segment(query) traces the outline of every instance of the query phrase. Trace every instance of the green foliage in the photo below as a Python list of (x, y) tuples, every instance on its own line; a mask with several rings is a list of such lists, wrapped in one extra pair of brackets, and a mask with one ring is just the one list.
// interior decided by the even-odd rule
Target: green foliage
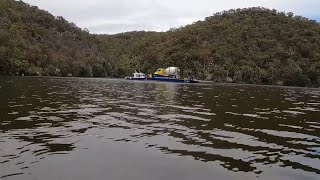
[[(0, 74), (17, 74), (36, 75), (59, 76), (65, 76), (77, 70), (77, 76), (93, 76), (91, 64), (93, 64), (99, 60), (104, 59), (105, 55), (97, 48), (98, 40), (87, 32), (82, 30), (66, 20), (62, 17), (55, 17), (45, 11), (37, 9), (37, 7), (31, 6), (21, 1), (7, 0), (0, 0), (0, 63)], [(74, 66), (75, 61), (80, 62)]]
[(9, 0), (0, 0), (0, 74), (14, 74), (62, 76), (101, 77), (123, 77), (131, 74), (136, 69), (150, 74), (160, 67), (176, 66), (180, 67), (182, 76), (209, 80), (217, 82), (230, 82), (258, 84), (277, 84), (282, 81), (284, 85), (299, 86), (320, 86), (320, 25), (315, 21), (299, 16), (295, 16), (291, 13), (285, 13), (258, 7), (225, 11), (189, 25), (164, 32), (130, 32), (113, 35), (91, 35), (87, 29), (82, 30), (62, 17), (54, 17), (49, 13), (21, 1)]
[(320, 25), (315, 21), (298, 16), (294, 16), (293, 13), (285, 13), (258, 7), (253, 8), (240, 9), (225, 11), (221, 13), (217, 13), (203, 21), (199, 21), (187, 26), (170, 30), (164, 33), (148, 32), (137, 32), (123, 33), (111, 36), (107, 35), (97, 35), (101, 42), (104, 50), (111, 56), (116, 59), (115, 64), (124, 65), (133, 69), (141, 68), (145, 72), (153, 72), (157, 67), (178, 66), (182, 69), (182, 75), (186, 77), (194, 76), (196, 78), (222, 82), (231, 81), (239, 83), (262, 84), (277, 84), (282, 81), (284, 85), (297, 86), (312, 86), (316, 87), (320, 86), (319, 82), (320, 40)]
[(106, 75), (106, 73), (104, 68), (102, 64), (96, 63), (92, 66), (93, 77), (105, 77)]
[(28, 68), (26, 72), (29, 76), (30, 75), (37, 76), (42, 74), (43, 73), (43, 69), (39, 67), (32, 65), (29, 67)]

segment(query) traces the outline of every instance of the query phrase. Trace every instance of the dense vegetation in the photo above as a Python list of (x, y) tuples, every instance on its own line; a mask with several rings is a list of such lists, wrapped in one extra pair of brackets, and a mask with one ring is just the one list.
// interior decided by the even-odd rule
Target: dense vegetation
[(95, 67), (96, 63), (103, 62), (107, 62), (101, 54), (99, 48), (97, 39), (86, 31), (83, 31), (74, 24), (67, 21), (62, 17), (55, 17), (47, 12), (40, 10), (36, 7), (32, 7), (21, 1), (7, 0), (0, 0), (0, 72), (7, 74), (17, 74), (38, 75), (65, 76), (70, 73), (76, 76), (90, 76), (94, 75), (103, 76), (106, 74), (97, 74), (99, 67)]
[(0, 0), (0, 74), (17, 74), (36, 75), (104, 77), (119, 77), (130, 75), (136, 68), (149, 74), (159, 67), (176, 66), (180, 67), (184, 76), (192, 76), (196, 78), (221, 82), (230, 82), (260, 84), (275, 84), (280, 83), (285, 85), (300, 86), (320, 86), (320, 24), (315, 21), (299, 16), (295, 16), (291, 13), (285, 13), (258, 7), (254, 8), (230, 10), (215, 14), (203, 21), (199, 21), (187, 26), (163, 32), (130, 32), (113, 35), (94, 35), (85, 30), (80, 29), (74, 24), (67, 21), (62, 17), (55, 17), (48, 13), (30, 5), (12, 0)]

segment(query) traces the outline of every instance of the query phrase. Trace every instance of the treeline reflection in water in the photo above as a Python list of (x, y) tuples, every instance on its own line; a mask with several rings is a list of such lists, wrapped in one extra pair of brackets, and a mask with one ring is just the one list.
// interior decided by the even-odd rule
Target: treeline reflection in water
[[(119, 80), (67, 78), (23, 78), (1, 77), (0, 82), (0, 178), (11, 178), (32, 179), (33, 175), (37, 173), (37, 165), (42, 165), (59, 156), (68, 157), (77, 152), (81, 152), (81, 157), (94, 153), (94, 148), (90, 145), (92, 141), (108, 144), (119, 143), (125, 143), (126, 148), (137, 146), (144, 151), (153, 151), (166, 157), (187, 159), (191, 162), (200, 162), (204, 164), (210, 164), (209, 169), (220, 169), (223, 175), (230, 173), (236, 179), (260, 178), (265, 179), (275, 178), (286, 179), (320, 179), (320, 91), (316, 89), (269, 87), (237, 85), (194, 85), (180, 84), (131, 82)], [(167, 177), (171, 179), (179, 179), (179, 177)], [(105, 162), (100, 165), (107, 165), (111, 162)], [(50, 180), (55, 177), (45, 177)]]

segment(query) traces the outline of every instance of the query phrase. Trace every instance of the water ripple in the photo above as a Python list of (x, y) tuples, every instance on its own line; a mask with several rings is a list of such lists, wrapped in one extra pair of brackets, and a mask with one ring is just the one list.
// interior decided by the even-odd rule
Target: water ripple
[[(1, 81), (0, 98), (1, 117), (0, 122), (0, 166), (5, 167), (4, 171), (0, 171), (0, 179), (8, 179), (12, 177), (26, 177), (35, 166), (47, 162), (46, 159), (56, 159), (59, 155), (67, 158), (81, 152), (82, 158), (98, 151), (91, 145), (92, 138), (96, 143), (103, 142), (110, 145), (114, 143), (128, 143), (126, 147), (130, 149), (135, 145), (147, 152), (155, 151), (169, 157), (192, 158), (192, 163), (200, 162), (213, 165), (213, 169), (221, 168), (230, 173), (238, 173), (239, 179), (245, 179), (249, 176), (269, 179), (268, 175), (280, 180), (295, 173), (315, 180), (320, 176), (320, 118), (320, 91), (313, 89), (275, 88), (271, 87), (206, 85), (194, 85), (155, 83), (136, 83), (116, 80), (92, 79), (67, 79), (31, 78), (27, 81), (19, 79), (11, 81)], [(24, 84), (29, 81), (28, 87)]]

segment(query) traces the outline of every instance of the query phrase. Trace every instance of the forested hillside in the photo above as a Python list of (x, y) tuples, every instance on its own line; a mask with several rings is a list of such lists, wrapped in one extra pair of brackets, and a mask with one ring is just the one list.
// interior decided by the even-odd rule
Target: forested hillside
[(38, 9), (37, 7), (32, 7), (20, 1), (8, 0), (0, 0), (0, 72), (3, 74), (13, 74), (40, 75), (63, 76), (70, 74), (77, 76), (91, 76), (93, 75), (102, 76), (106, 75), (100, 72), (96, 75), (97, 69), (99, 72), (100, 65), (95, 66), (97, 62), (107, 62), (99, 51), (98, 41), (95, 37), (77, 27), (75, 24), (69, 22), (62, 17), (55, 17), (49, 13)]
[(183, 76), (193, 76), (198, 79), (211, 80), (217, 82), (230, 82), (260, 84), (280, 84), (296, 86), (320, 86), (320, 25), (315, 21), (299, 16), (295, 16), (291, 13), (285, 13), (258, 7), (254, 8), (231, 10), (215, 14), (203, 21), (199, 21), (187, 26), (163, 32), (130, 32), (113, 35), (93, 35), (60, 17), (54, 17), (49, 13), (24, 3), (11, 0), (0, 0), (0, 74), (16, 74), (61, 76), (74, 75), (72, 76), (119, 77), (130, 75), (136, 68), (149, 74), (160, 67), (175, 66), (181, 67)]

